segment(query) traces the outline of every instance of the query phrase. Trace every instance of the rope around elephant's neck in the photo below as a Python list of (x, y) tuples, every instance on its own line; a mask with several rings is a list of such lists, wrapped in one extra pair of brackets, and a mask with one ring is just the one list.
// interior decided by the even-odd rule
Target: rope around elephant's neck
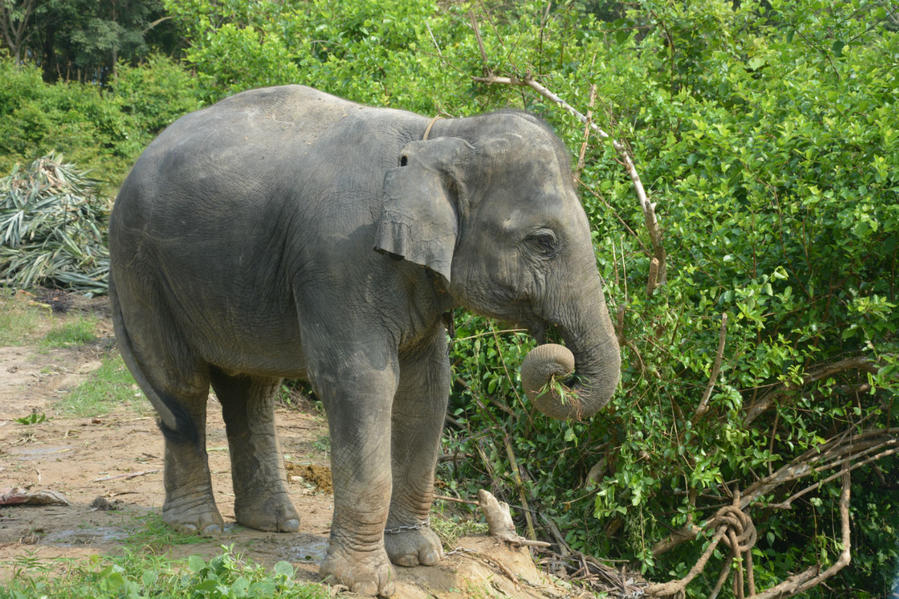
[(432, 128), (436, 122), (438, 120), (442, 118), (440, 115), (436, 115), (429, 122), (422, 137), (422, 141), (426, 141), (428, 138)]

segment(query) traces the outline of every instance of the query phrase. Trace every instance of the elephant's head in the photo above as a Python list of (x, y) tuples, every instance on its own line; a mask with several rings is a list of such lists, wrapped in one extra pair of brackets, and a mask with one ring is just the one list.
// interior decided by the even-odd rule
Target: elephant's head
[[(385, 199), (375, 247), (424, 266), (439, 274), (454, 301), (476, 312), (527, 327), (541, 343), (548, 327), (558, 330), (567, 346), (547, 344), (535, 347), (522, 364), (522, 380), (527, 394), (540, 410), (554, 418), (589, 417), (607, 403), (619, 381), (620, 355), (596, 266), (588, 222), (573, 185), (567, 149), (545, 124), (525, 113), (506, 112), (438, 123), (432, 140), (407, 143), (398, 159), (398, 166), (387, 173), (384, 183)], [(572, 392), (561, 397), (545, 384), (553, 377), (564, 378), (573, 372), (578, 376)]]

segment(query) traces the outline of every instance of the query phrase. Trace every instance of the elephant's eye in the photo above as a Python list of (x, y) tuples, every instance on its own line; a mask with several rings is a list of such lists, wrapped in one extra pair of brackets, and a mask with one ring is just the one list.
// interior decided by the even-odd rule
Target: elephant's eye
[(525, 239), (526, 244), (538, 253), (544, 257), (551, 258), (559, 251), (559, 243), (558, 239), (553, 231), (549, 229), (539, 229), (527, 235)]

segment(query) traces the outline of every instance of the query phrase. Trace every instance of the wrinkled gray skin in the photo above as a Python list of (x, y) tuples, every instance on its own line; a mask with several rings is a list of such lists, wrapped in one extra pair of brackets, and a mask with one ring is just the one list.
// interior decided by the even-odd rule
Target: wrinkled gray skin
[[(178, 529), (209, 534), (221, 531), (223, 522), (213, 499), (205, 443), (206, 402), (210, 383), (221, 401), (230, 449), (237, 521), (246, 526), (270, 531), (296, 531), (300, 520), (288, 496), (273, 423), (273, 396), (283, 377), (309, 380), (328, 411), (335, 504), (329, 550), (320, 571), (362, 594), (392, 594), (392, 565), (435, 564), (442, 556), (439, 540), (425, 525), (433, 497), (433, 478), (450, 382), (443, 314), (457, 306), (527, 327), (540, 339), (546, 327), (556, 327), (573, 353), (580, 382), (576, 398), (542, 409), (555, 417), (589, 416), (605, 404), (618, 384), (619, 355), (595, 263), (587, 220), (572, 185), (566, 149), (546, 125), (526, 113), (506, 112), (436, 122), (427, 141), (421, 140), (430, 119), (406, 112), (360, 106), (299, 85), (247, 91), (180, 119), (160, 135), (141, 156), (118, 195), (110, 222), (111, 294), (116, 332), (125, 361), (158, 412), (165, 439), (165, 520)], [(529, 380), (567, 372), (565, 357), (540, 356)]]

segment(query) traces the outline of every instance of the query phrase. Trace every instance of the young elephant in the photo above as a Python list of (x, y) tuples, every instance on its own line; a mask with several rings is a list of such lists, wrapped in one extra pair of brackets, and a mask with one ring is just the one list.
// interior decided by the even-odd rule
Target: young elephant
[(574, 398), (539, 397), (538, 408), (555, 417), (589, 417), (606, 403), (617, 386), (620, 358), (596, 266), (587, 219), (574, 191), (566, 148), (544, 123), (523, 112), (506, 112), (433, 122), (409, 112), (361, 106), (299, 85), (247, 91), (177, 120), (145, 150), (122, 187), (110, 219), (111, 297), (116, 333), (125, 362), (157, 411), (165, 441), (165, 520), (178, 529), (210, 534), (221, 530), (223, 522), (214, 502), (205, 447), (206, 404), (210, 383), (222, 405), (230, 449), (236, 518), (243, 525), (263, 530), (296, 531), (300, 520), (288, 496), (273, 421), (273, 396), (283, 377), (309, 380), (328, 411), (335, 506), (328, 553), (320, 571), (364, 595), (393, 593), (391, 565), (435, 564), (442, 557), (439, 539), (426, 525), (433, 496), (433, 478), (450, 383), (444, 314), (456, 306), (527, 327), (540, 339), (547, 326), (558, 329), (571, 351), (557, 345), (538, 346), (522, 366), (526, 389), (533, 398), (550, 376), (577, 371), (580, 381)]

